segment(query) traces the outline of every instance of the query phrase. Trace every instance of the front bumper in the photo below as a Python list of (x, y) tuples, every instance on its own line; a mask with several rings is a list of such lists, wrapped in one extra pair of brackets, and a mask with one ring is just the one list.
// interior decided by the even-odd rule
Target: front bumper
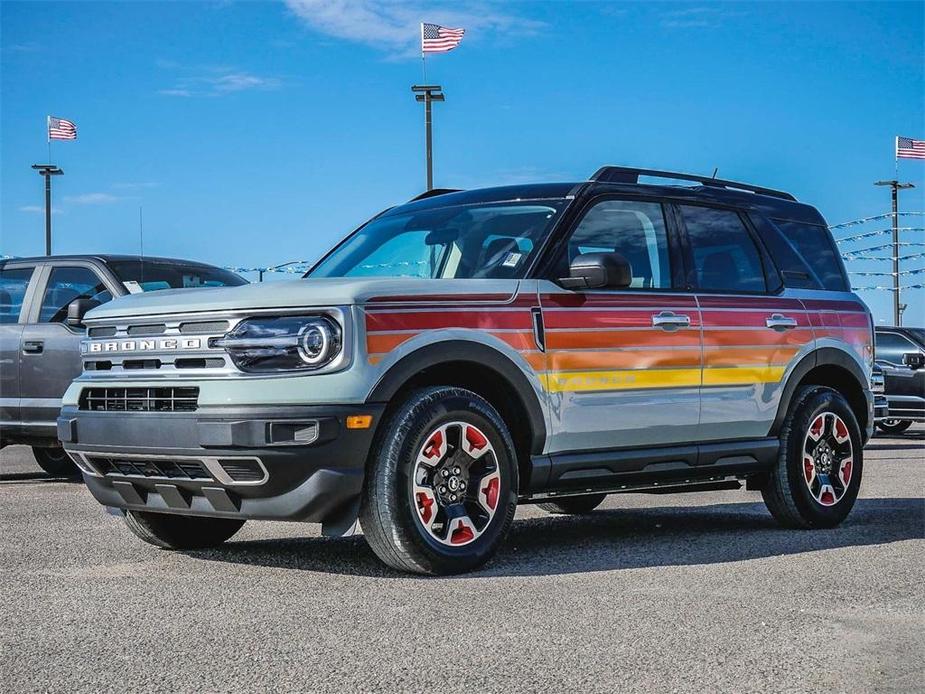
[[(87, 486), (98, 501), (108, 507), (201, 516), (321, 522), (336, 527), (352, 524), (358, 507), (366, 461), (384, 405), (209, 408), (187, 413), (123, 412), (95, 412), (65, 406), (58, 420), (58, 437), (80, 468)], [(348, 415), (373, 415), (372, 425), (365, 429), (347, 429)]]

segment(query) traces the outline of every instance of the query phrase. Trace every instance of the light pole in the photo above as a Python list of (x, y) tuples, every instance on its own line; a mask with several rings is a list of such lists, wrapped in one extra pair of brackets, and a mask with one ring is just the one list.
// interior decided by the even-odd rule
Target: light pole
[(442, 92), (442, 87), (438, 85), (413, 85), (412, 90), (415, 94), (416, 101), (424, 103), (425, 111), (425, 142), (426, 164), (426, 191), (433, 190), (433, 168), (432, 145), (432, 103), (436, 101), (445, 101), (445, 96)]
[(64, 171), (55, 165), (47, 164), (35, 164), (31, 167), (45, 178), (45, 256), (51, 255), (52, 244), (51, 229), (51, 177), (57, 175), (63, 175)]
[(874, 182), (876, 186), (890, 186), (891, 190), (892, 210), (892, 264), (893, 292), (894, 326), (901, 327), (902, 315), (902, 309), (900, 301), (899, 249), (898, 198), (898, 191), (915, 187), (912, 183), (902, 183), (895, 179)]

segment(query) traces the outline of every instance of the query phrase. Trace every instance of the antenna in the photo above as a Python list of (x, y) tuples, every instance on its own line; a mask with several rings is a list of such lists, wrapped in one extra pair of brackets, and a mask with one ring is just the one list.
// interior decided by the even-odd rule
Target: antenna
[(143, 232), (143, 206), (139, 206), (139, 234), (140, 256), (140, 275), (141, 283), (144, 283), (144, 255)]
[(715, 167), (711, 178), (716, 179), (718, 172), (718, 167)]

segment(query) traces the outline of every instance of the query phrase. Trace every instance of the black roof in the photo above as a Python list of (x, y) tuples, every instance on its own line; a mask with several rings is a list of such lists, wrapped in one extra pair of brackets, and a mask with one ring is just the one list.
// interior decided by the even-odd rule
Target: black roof
[[(386, 212), (386, 215), (458, 205), (521, 200), (556, 199), (589, 191), (593, 193), (610, 191), (632, 195), (673, 199), (684, 202), (711, 202), (754, 210), (774, 219), (783, 219), (825, 225), (825, 220), (813, 206), (798, 201), (788, 193), (749, 184), (686, 174), (619, 167), (602, 167), (589, 181), (556, 183), (535, 183), (485, 188), (462, 191), (432, 191)], [(695, 185), (654, 184), (638, 182), (639, 176), (690, 181)]]
[(63, 260), (68, 261), (96, 261), (104, 264), (121, 261), (136, 261), (155, 262), (164, 264), (193, 265), (208, 267), (218, 267), (213, 265), (199, 261), (163, 257), (119, 254), (67, 254), (62, 255), (19, 257), (11, 257), (0, 260), (0, 264), (10, 262), (34, 262), (57, 261)]

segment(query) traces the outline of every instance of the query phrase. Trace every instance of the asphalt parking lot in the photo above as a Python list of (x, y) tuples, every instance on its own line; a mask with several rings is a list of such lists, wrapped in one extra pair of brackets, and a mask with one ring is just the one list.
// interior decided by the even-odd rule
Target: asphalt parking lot
[(382, 567), (361, 538), (320, 539), (318, 526), (251, 522), (221, 551), (170, 553), (142, 544), (96, 504), (82, 484), (44, 478), (26, 448), (10, 447), (0, 453), (0, 690), (5, 691), (457, 691), (515, 692), (552, 691), (923, 691), (925, 655), (925, 427), (917, 426), (901, 438), (876, 437), (867, 448), (861, 498), (845, 525), (831, 531), (785, 531), (775, 525), (755, 492), (730, 492), (666, 496), (612, 495), (601, 509), (588, 517), (549, 516), (535, 507), (522, 507), (501, 555), (476, 575), (439, 579), (403, 576)]

